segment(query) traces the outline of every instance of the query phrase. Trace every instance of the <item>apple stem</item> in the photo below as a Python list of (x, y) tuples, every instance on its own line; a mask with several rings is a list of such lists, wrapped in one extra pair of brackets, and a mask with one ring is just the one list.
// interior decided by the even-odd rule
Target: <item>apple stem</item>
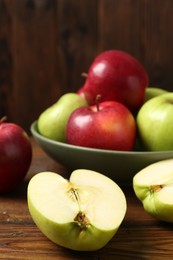
[(0, 124), (1, 124), (7, 120), (7, 116), (3, 116), (0, 120)]
[(88, 74), (84, 72), (80, 74), (82, 75), (80, 76), (87, 78), (88, 76)]
[(101, 95), (99, 93), (96, 97), (96, 107), (98, 112), (100, 110), (99, 106), (99, 102), (101, 98)]

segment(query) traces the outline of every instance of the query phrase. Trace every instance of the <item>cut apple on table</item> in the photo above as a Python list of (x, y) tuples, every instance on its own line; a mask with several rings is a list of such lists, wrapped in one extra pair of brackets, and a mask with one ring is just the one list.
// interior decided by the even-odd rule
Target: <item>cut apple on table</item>
[(44, 172), (36, 174), (30, 181), (28, 187), (28, 205), (31, 216), (38, 227), (50, 240), (59, 245), (67, 248), (79, 251), (92, 251), (100, 249), (108, 243), (116, 233), (124, 218), (126, 211), (126, 199), (124, 194), (120, 187), (113, 181), (100, 173), (89, 170), (79, 169), (72, 172), (69, 181), (57, 173), (49, 172)]
[(144, 209), (150, 214), (154, 217), (163, 221), (169, 222), (173, 223), (173, 159), (169, 159), (154, 163), (148, 166), (136, 174), (133, 179), (133, 185), (134, 191), (137, 197), (143, 204)]

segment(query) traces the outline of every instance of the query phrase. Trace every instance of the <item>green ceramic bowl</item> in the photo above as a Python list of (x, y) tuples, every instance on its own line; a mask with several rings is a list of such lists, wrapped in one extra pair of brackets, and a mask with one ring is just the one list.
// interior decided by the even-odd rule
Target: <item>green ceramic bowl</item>
[(77, 146), (71, 145), (64, 143), (51, 140), (40, 135), (37, 129), (37, 120), (31, 126), (31, 131), (33, 136), (40, 146), (51, 158), (67, 167), (70, 171), (71, 170), (82, 168), (94, 170), (104, 174), (120, 184), (132, 184), (132, 180), (134, 175), (140, 170), (150, 164), (160, 160), (166, 159), (173, 158), (173, 151), (157, 152), (135, 151), (131, 152), (107, 150), (88, 148)]

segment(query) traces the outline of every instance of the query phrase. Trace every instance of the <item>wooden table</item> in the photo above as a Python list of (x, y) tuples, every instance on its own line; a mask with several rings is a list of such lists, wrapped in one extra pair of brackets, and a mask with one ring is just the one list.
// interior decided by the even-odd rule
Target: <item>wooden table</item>
[(93, 252), (77, 252), (66, 249), (54, 244), (45, 237), (34, 224), (29, 213), (27, 205), (27, 187), (29, 179), (38, 172), (48, 170), (55, 171), (67, 176), (68, 172), (62, 165), (58, 164), (52, 160), (40, 149), (36, 143), (32, 139), (33, 151), (33, 160), (30, 168), (25, 180), (18, 190), (12, 193), (0, 196), (0, 259), (34, 259), (38, 260), (51, 259), (58, 259), (63, 260), (72, 259), (76, 260), (81, 259), (87, 259), (94, 260), (98, 259), (102, 260), (139, 259), (173, 259), (173, 225), (161, 222), (151, 217), (144, 211), (142, 206), (135, 196), (132, 187), (122, 187), (126, 195), (128, 206), (126, 217), (117, 233), (111, 241), (101, 250)]

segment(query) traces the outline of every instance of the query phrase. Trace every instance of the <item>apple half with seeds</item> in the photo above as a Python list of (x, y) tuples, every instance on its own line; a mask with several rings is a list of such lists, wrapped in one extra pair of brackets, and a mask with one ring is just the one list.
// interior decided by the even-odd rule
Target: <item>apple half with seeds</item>
[(79, 251), (92, 251), (100, 249), (108, 243), (116, 233), (122, 222), (125, 216), (127, 205), (125, 196), (122, 190), (114, 181), (98, 172), (82, 169), (73, 170), (69, 180), (56, 173), (50, 172), (42, 172), (35, 175), (30, 181), (28, 187), (28, 207), (31, 215), (35, 223), (45, 236), (58, 245), (71, 249)]
[(147, 212), (154, 217), (160, 220), (173, 223), (173, 159), (168, 159), (166, 160), (160, 161), (152, 164), (146, 167), (136, 174), (133, 178), (133, 185), (134, 191), (139, 200), (143, 203), (143, 206), (146, 211)]

